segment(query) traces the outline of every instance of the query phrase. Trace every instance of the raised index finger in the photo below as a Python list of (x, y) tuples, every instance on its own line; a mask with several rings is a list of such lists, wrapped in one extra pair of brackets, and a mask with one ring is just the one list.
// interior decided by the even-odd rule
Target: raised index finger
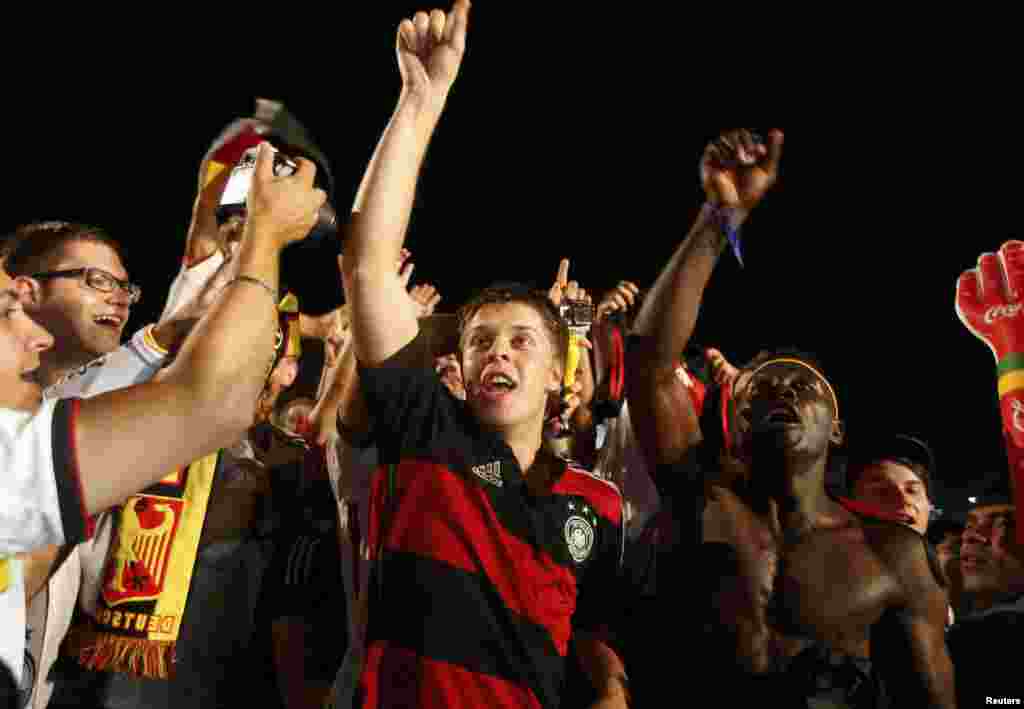
[(558, 273), (556, 277), (556, 283), (558, 287), (564, 290), (568, 287), (568, 274), (570, 263), (568, 258), (563, 258), (560, 263)]

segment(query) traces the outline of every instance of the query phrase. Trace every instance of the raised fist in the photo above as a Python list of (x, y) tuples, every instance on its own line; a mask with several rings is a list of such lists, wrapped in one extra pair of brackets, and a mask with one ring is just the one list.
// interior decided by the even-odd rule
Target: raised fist
[(406, 90), (422, 97), (443, 102), (458, 73), (465, 49), (470, 5), (469, 0), (458, 0), (448, 14), (436, 9), (429, 13), (419, 12), (411, 19), (403, 20), (398, 29), (396, 49), (401, 76)]
[(969, 331), (989, 346), (995, 356), (1000, 375), (1015, 369), (1024, 369), (1024, 303), (1020, 299), (1024, 294), (1024, 241), (1009, 241), (1001, 247), (998, 253), (985, 253), (979, 257), (977, 267), (962, 274), (958, 280), (955, 303), (957, 315)]
[(419, 284), (409, 290), (409, 297), (415, 303), (418, 308), (418, 317), (422, 318), (427, 317), (433, 314), (442, 297), (437, 291), (436, 287), (431, 284)]
[(617, 312), (624, 312), (634, 307), (640, 289), (634, 283), (627, 281), (620, 281), (616, 287), (603, 296), (597, 307), (595, 319), (599, 321)]
[(701, 174), (702, 184), (709, 201), (720, 206), (738, 209), (748, 212), (754, 208), (777, 180), (784, 136), (780, 130), (771, 131), (767, 144), (759, 142), (748, 130), (726, 132), (706, 148), (701, 163)]

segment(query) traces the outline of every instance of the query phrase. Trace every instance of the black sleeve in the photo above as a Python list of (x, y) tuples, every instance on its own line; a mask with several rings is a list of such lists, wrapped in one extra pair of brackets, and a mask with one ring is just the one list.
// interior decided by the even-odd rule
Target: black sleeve
[(606, 628), (614, 628), (619, 625), (617, 616), (623, 604), (632, 592), (624, 565), (624, 538), (621, 524), (614, 524), (609, 520), (601, 518), (601, 526), (598, 531), (600, 537), (596, 540), (597, 552), (590, 563), (583, 571), (579, 578), (576, 609), (573, 619), (574, 630), (597, 631)]
[(344, 587), (341, 581), (340, 560), (336, 539), (328, 535), (296, 534), (282, 537), (276, 547), (267, 570), (263, 588), (265, 613), (270, 621), (288, 617), (299, 617), (314, 621), (322, 613), (326, 598), (333, 598), (334, 610), (344, 615), (344, 594), (338, 591)]
[(52, 423), (52, 457), (62, 523), (64, 532), (65, 544), (74, 545), (84, 540), (90, 527), (84, 501), (84, 495), (77, 458), (75, 428), (80, 403), (80, 399), (66, 399), (58, 402), (55, 408)]
[(394, 463), (401, 458), (431, 450), (431, 443), (441, 440), (454, 420), (465, 417), (466, 413), (432, 370), (406, 364), (413, 358), (410, 353), (423, 348), (423, 333), (379, 366), (370, 367), (359, 366), (359, 381), (372, 423), (372, 439), (379, 448), (382, 463)]

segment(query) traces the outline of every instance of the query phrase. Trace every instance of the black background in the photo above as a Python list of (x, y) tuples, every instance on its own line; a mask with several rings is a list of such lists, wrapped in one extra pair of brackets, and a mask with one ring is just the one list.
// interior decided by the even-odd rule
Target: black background
[[(643, 5), (605, 13), (478, 1), (473, 11), (467, 57), (428, 157), (407, 242), (415, 257), (416, 280), (436, 283), (445, 297), (440, 310), (451, 310), (474, 289), (500, 278), (550, 284), (562, 256), (572, 258), (571, 276), (598, 293), (624, 278), (648, 288), (693, 221), (702, 200), (696, 166), (705, 142), (739, 122), (776, 122), (787, 134), (781, 182), (744, 227), (747, 269), (723, 257), (707, 292), (695, 339), (721, 347), (737, 364), (769, 345), (796, 345), (820, 355), (838, 391), (851, 442), (873, 430), (920, 434), (936, 448), (940, 478), (952, 488), (1005, 472), (991, 353), (958, 322), (953, 308), (954, 280), (979, 257), (1016, 235), (1016, 139), (1013, 131), (961, 122), (954, 114), (978, 88), (911, 50), (884, 64), (868, 65), (863, 54), (841, 63), (811, 52), (784, 69), (757, 43), (742, 73), (725, 70), (721, 54), (689, 51), (710, 26), (644, 15)], [(297, 5), (282, 13), (234, 17), (229, 26), (209, 17), (183, 25), (155, 16), (120, 15), (126, 29), (96, 35), (67, 21), (57, 37), (34, 31), (24, 48), (12, 49), (4, 110), (6, 176), (0, 228), (42, 218), (101, 224), (125, 245), (130, 276), (145, 288), (126, 333), (156, 318), (180, 262), (200, 160), (210, 142), (232, 118), (251, 114), (256, 95), (281, 100), (304, 123), (331, 161), (337, 184), (336, 207), (345, 212), (401, 86), (393, 52), (396, 23), (420, 5), (378, 0), (337, 9), (353, 14), (334, 19)], [(325, 311), (342, 298), (332, 254), (307, 250), (289, 258), (287, 275), (309, 312)], [(1004, 99), (998, 93), (976, 102), (983, 110), (997, 109)], [(782, 82), (807, 74), (799, 91), (781, 93)]]

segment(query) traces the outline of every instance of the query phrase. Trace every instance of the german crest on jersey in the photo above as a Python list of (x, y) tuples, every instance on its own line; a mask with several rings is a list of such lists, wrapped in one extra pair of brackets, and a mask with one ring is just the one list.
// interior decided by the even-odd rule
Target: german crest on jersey
[(592, 552), (595, 541), (595, 532), (597, 520), (596, 515), (592, 509), (584, 502), (573, 500), (568, 503), (570, 514), (563, 529), (569, 553), (575, 562), (581, 563), (587, 560)]

